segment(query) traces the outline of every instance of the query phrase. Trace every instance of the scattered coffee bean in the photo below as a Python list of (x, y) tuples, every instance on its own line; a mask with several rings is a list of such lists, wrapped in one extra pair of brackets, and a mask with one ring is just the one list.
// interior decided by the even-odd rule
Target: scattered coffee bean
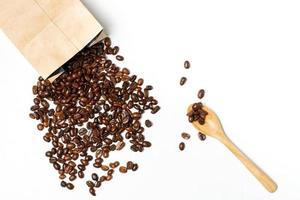
[(202, 141), (206, 140), (206, 135), (199, 132), (198, 135), (200, 140)]
[(190, 62), (189, 61), (185, 61), (184, 64), (184, 68), (189, 69), (190, 67)]
[(182, 86), (186, 83), (187, 79), (186, 77), (182, 77), (180, 80), (180, 85)]
[(205, 92), (202, 88), (200, 91), (199, 89), (198, 95), (197, 95), (199, 99), (201, 99), (205, 96)]
[(138, 164), (136, 162), (134, 165), (133, 163), (132, 171), (137, 171), (138, 167)]
[(95, 173), (93, 173), (92, 176), (92, 180), (97, 181), (98, 181), (99, 178), (97, 174)]
[(182, 152), (185, 148), (185, 143), (181, 142), (179, 145), (179, 148)]
[(120, 166), (119, 169), (120, 172), (123, 173), (127, 173), (127, 168), (123, 166)]
[(188, 140), (190, 139), (190, 134), (183, 132), (181, 135), (183, 139)]
[(71, 183), (67, 183), (66, 187), (70, 190), (73, 190), (74, 189), (74, 185)]
[(96, 193), (94, 188), (92, 187), (90, 187), (89, 190), (90, 194), (94, 196), (96, 196)]
[(146, 120), (145, 123), (146, 127), (148, 127), (148, 128), (152, 126), (153, 124), (150, 120)]
[(64, 181), (61, 181), (61, 187), (66, 187), (67, 185), (68, 184)]
[(116, 58), (118, 61), (123, 61), (124, 59), (124, 57), (119, 55), (117, 55)]

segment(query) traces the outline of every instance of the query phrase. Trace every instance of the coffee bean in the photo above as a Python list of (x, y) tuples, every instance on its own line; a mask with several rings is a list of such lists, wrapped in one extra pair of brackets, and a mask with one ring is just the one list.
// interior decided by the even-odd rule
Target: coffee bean
[(186, 77), (182, 77), (180, 80), (180, 85), (182, 86), (186, 83), (187, 79)]
[(67, 183), (66, 187), (70, 190), (73, 190), (74, 189), (74, 185), (71, 183)]
[(121, 150), (125, 147), (125, 142), (121, 141), (123, 142), (119, 142), (116, 146), (116, 150), (120, 151)]
[(185, 145), (182, 141), (179, 145), (179, 148), (182, 152), (185, 148)]
[(38, 130), (41, 131), (44, 129), (44, 125), (42, 124), (38, 124), (37, 127)]
[(151, 121), (150, 120), (146, 120), (145, 123), (145, 124), (147, 127), (151, 127), (153, 125)]
[(86, 181), (86, 185), (91, 188), (96, 186), (95, 185), (92, 181), (91, 181)]
[(82, 179), (83, 177), (84, 179), (84, 172), (83, 171), (79, 171), (78, 173), (78, 177)]
[(189, 61), (185, 61), (184, 64), (184, 68), (189, 69), (190, 67), (190, 62)]
[(60, 183), (61, 187), (66, 187), (67, 185), (68, 184), (64, 181), (61, 181), (61, 185)]
[(135, 164), (131, 161), (128, 161), (127, 164), (127, 166), (126, 166), (128, 170), (132, 170), (134, 165)]
[(96, 196), (96, 193), (94, 188), (92, 187), (88, 189), (90, 190), (89, 191), (91, 195)]
[(109, 169), (109, 167), (105, 165), (102, 165), (101, 168), (103, 171), (108, 171)]
[(135, 163), (132, 168), (132, 171), (137, 171), (138, 167), (138, 165), (139, 164)]
[(99, 178), (97, 174), (95, 173), (92, 174), (92, 178), (94, 181), (98, 181)]
[(190, 134), (183, 132), (181, 135), (183, 139), (187, 140), (190, 139)]
[(201, 99), (205, 96), (205, 92), (202, 88), (200, 91), (199, 89), (198, 95), (197, 95), (199, 99)]
[(117, 55), (116, 58), (118, 61), (123, 61), (124, 59), (124, 57), (119, 55)]
[(123, 166), (120, 166), (119, 169), (120, 172), (123, 173), (127, 173), (127, 168)]
[(205, 139), (206, 141), (206, 135), (203, 134), (199, 132), (198, 135), (200, 140), (204, 141)]

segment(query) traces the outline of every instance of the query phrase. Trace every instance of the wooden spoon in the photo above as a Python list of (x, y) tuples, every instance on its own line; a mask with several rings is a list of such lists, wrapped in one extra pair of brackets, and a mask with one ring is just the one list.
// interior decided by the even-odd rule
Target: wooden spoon
[[(245, 166), (256, 178), (268, 191), (272, 193), (276, 191), (277, 189), (277, 184), (261, 169), (252, 161), (226, 136), (220, 121), (218, 117), (212, 110), (205, 106), (202, 108), (209, 113), (206, 117), (204, 125), (200, 125), (197, 121), (193, 122), (193, 126), (202, 133), (208, 136), (214, 137), (224, 144)], [(192, 105), (188, 107), (188, 112), (192, 112)]]

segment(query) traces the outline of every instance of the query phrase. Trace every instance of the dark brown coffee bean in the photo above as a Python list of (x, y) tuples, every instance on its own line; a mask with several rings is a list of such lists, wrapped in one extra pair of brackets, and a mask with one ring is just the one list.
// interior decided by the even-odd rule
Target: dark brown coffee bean
[(73, 190), (74, 189), (74, 185), (71, 183), (67, 183), (66, 187), (70, 190)]
[(124, 59), (124, 57), (119, 55), (117, 55), (116, 58), (118, 61), (123, 61)]
[(86, 181), (86, 185), (91, 188), (95, 187), (95, 184), (91, 181)]
[(120, 166), (119, 169), (120, 172), (123, 173), (127, 173), (127, 168), (123, 166)]
[(77, 177), (75, 175), (71, 175), (69, 178), (70, 181), (74, 181)]
[(199, 132), (198, 135), (200, 140), (202, 141), (206, 140), (206, 135), (203, 134)]
[(181, 135), (182, 138), (186, 140), (190, 139), (190, 134), (183, 132)]
[(190, 62), (189, 61), (185, 61), (184, 64), (184, 68), (189, 69), (190, 67)]
[(119, 142), (116, 146), (116, 150), (120, 151), (121, 150), (125, 147), (125, 142), (121, 141), (123, 142)]
[(143, 143), (143, 147), (151, 147), (152, 144), (148, 141), (144, 141)]
[(127, 164), (127, 166), (126, 166), (128, 170), (132, 170), (134, 165), (135, 164), (131, 161), (128, 161)]
[(97, 181), (98, 181), (99, 178), (97, 174), (95, 173), (93, 173), (92, 176), (92, 180)]
[(82, 179), (83, 177), (84, 179), (84, 172), (83, 171), (79, 171), (78, 173), (78, 177)]
[(187, 79), (186, 77), (182, 77), (180, 80), (180, 85), (182, 86), (186, 83)]
[(185, 148), (185, 143), (181, 142), (179, 145), (179, 148), (182, 152)]
[(160, 106), (157, 106), (153, 108), (151, 112), (152, 114), (156, 114), (160, 109)]
[(41, 131), (44, 129), (44, 125), (42, 124), (38, 124), (37, 127), (38, 130)]
[(138, 167), (138, 165), (139, 164), (135, 163), (132, 168), (132, 171), (137, 171)]
[(92, 187), (88, 189), (90, 190), (89, 191), (91, 195), (96, 196), (96, 193), (94, 188)]
[(68, 184), (64, 181), (61, 181), (61, 185), (60, 183), (61, 187), (66, 187), (67, 185)]
[(148, 128), (152, 126), (153, 125), (151, 121), (150, 120), (146, 120), (145, 123), (146, 127), (148, 127)]
[(109, 169), (110, 168), (106, 165), (102, 165), (101, 168), (103, 171), (108, 171)]
[(113, 171), (115, 170), (111, 169), (107, 171), (107, 175), (111, 175), (115, 172)]
[(198, 94), (198, 98), (201, 99), (205, 96), (205, 92), (202, 88), (201, 90), (199, 90)]

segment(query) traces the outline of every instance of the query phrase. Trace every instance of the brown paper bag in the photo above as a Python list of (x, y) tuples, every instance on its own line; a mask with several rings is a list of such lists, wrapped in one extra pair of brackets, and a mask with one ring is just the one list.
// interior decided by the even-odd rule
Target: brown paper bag
[(93, 40), (99, 41), (105, 37), (102, 27), (82, 3), (78, 0), (0, 0), (0, 27), (8, 37), (38, 72), (44, 78), (52, 77), (52, 79), (58, 76), (62, 69), (58, 70), (62, 65), (87, 45)]

